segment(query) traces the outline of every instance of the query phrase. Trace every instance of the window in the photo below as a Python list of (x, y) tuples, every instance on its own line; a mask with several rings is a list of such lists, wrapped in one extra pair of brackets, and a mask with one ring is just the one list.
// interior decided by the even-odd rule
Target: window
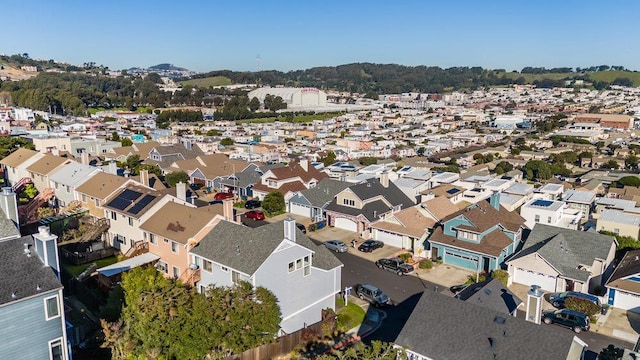
[(302, 267), (302, 259), (298, 259), (296, 262), (296, 270), (301, 269)]
[(117, 214), (113, 211), (111, 211), (110, 214), (112, 220), (117, 220)]
[(351, 199), (348, 199), (344, 198), (343, 201), (343, 205), (354, 207), (355, 205), (355, 200)]
[(288, 266), (288, 272), (290, 273), (294, 271), (295, 271), (295, 264), (294, 262), (290, 262)]
[(50, 297), (45, 299), (45, 301), (46, 320), (50, 320), (56, 318), (60, 316), (59, 306), (58, 304), (59, 302), (57, 294), (56, 296)]
[(224, 266), (219, 267), (221, 268), (221, 271), (226, 272), (228, 272), (228, 268)]
[(157, 245), (157, 240), (154, 234), (150, 233), (149, 234), (149, 240), (151, 244)]
[(123, 244), (127, 243), (126, 242), (126, 237), (123, 236), (118, 234), (118, 235), (115, 236), (117, 242)]
[(180, 274), (180, 271), (178, 267), (174, 266), (172, 266), (172, 270), (173, 276), (175, 279), (179, 278)]
[(97, 207), (101, 206), (100, 205), (99, 199), (95, 199), (95, 206)]
[(134, 224), (134, 219), (132, 217), (128, 217), (128, 220), (129, 226), (133, 226)]
[(620, 229), (618, 228), (614, 228), (613, 232), (617, 234), (621, 233), (620, 232)]
[(158, 262), (156, 266), (157, 270), (166, 274), (168, 273), (168, 268), (166, 263), (162, 261), (158, 261)]
[(82, 194), (82, 202), (85, 203), (87, 202), (87, 196), (84, 194)]
[(65, 359), (64, 350), (62, 342), (62, 337), (57, 339), (49, 342), (50, 354), (50, 360), (63, 360)]
[(308, 276), (310, 273), (310, 258), (309, 256), (305, 256), (303, 262), (304, 267), (304, 271), (303, 272), (304, 276)]
[(551, 217), (548, 217), (547, 219), (547, 223), (550, 224), (551, 222)]
[(67, 193), (71, 193), (71, 189), (70, 186), (67, 185), (66, 187), (66, 191)]
[(211, 273), (212, 271), (212, 262), (207, 260), (203, 259), (203, 269), (206, 271)]
[(232, 281), (235, 285), (237, 283), (241, 280), (240, 277), (240, 273), (235, 271), (232, 271)]
[(540, 222), (540, 215), (536, 214), (535, 217), (535, 221), (536, 223)]
[(179, 246), (177, 242), (172, 241), (171, 244), (171, 251), (174, 253), (179, 253)]

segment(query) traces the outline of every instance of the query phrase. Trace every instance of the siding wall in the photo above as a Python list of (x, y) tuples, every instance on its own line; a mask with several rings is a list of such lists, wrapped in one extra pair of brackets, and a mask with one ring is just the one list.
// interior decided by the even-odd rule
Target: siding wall
[(49, 346), (48, 342), (62, 337), (64, 347), (63, 328), (63, 316), (46, 321), (45, 304), (44, 299), (58, 293), (59, 299), (59, 312), (62, 316), (64, 309), (62, 303), (62, 289), (54, 291), (26, 300), (0, 307), (0, 359), (49, 359)]

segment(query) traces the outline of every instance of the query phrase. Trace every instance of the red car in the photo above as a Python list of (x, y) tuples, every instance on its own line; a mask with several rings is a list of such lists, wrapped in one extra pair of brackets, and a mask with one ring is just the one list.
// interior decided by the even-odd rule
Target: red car
[(214, 200), (222, 200), (232, 198), (234, 197), (233, 193), (218, 192), (220, 193), (216, 193), (214, 197)]
[(253, 210), (245, 213), (246, 218), (256, 220), (264, 220), (265, 218), (265, 216), (263, 212), (258, 210)]

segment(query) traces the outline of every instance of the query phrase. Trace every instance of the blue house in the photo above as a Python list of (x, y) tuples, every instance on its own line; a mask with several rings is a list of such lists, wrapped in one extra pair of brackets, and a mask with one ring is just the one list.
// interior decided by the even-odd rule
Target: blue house
[(428, 239), (425, 248), (430, 249), (433, 260), (441, 259), (444, 263), (475, 271), (489, 272), (496, 269), (500, 269), (506, 257), (514, 253), (522, 239), (522, 233), (525, 228), (525, 219), (515, 212), (510, 212), (500, 205), (500, 193), (495, 193), (486, 201), (479, 202), (457, 212), (445, 218)]
[(66, 326), (63, 302), (63, 287), (60, 281), (60, 272), (57, 248), (57, 236), (50, 233), (48, 227), (42, 225), (36, 235), (21, 236), (11, 218), (11, 207), (15, 207), (15, 194), (8, 188), (4, 188), (0, 198), (0, 263), (0, 359), (38, 359), (65, 360), (70, 358), (66, 332)]

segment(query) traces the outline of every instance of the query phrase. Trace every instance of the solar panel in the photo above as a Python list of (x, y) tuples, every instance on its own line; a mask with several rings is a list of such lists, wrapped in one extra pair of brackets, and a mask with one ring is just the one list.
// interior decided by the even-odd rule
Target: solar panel
[(152, 195), (146, 195), (130, 209), (127, 211), (132, 214), (137, 214), (146, 206), (156, 198), (156, 196)]
[(114, 198), (111, 202), (106, 205), (109, 207), (111, 207), (119, 210), (123, 210), (132, 203), (130, 202), (132, 201), (118, 197)]
[(133, 190), (127, 189), (126, 189), (117, 197), (122, 198), (128, 200), (135, 200), (141, 196), (143, 194), (141, 193)]
[(452, 195), (460, 191), (460, 190), (456, 188), (453, 188), (446, 191), (446, 192), (451, 195)]

